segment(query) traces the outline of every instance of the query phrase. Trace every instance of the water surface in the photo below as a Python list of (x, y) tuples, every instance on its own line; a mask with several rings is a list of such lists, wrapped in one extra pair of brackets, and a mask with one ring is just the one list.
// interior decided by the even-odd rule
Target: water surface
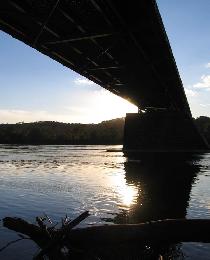
[[(67, 213), (71, 219), (87, 209), (92, 214), (81, 226), (104, 224), (125, 223), (135, 223), (166, 218), (210, 218), (210, 154), (190, 155), (179, 155), (175, 154), (168, 157), (164, 155), (144, 156), (128, 158), (119, 150), (122, 146), (46, 146), (20, 146), (0, 145), (0, 218), (7, 216), (15, 216), (24, 218), (29, 221), (35, 222), (35, 216), (41, 216), (45, 211), (56, 223)], [(209, 245), (198, 243), (185, 243), (176, 246), (173, 251), (180, 256), (172, 258), (174, 259), (210, 259)], [(36, 246), (29, 241), (24, 241), (10, 247), (0, 255), (0, 259), (30, 259), (37, 250)], [(0, 247), (9, 241), (17, 238), (17, 234), (0, 227)]]

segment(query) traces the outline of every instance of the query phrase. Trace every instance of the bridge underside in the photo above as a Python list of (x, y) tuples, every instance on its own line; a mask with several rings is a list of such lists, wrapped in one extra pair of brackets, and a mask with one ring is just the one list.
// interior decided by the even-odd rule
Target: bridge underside
[[(20, 0), (0, 1), (0, 29), (50, 57), (115, 94), (121, 96), (145, 111), (153, 111), (153, 114), (127, 116), (125, 127), (125, 148), (143, 149), (152, 148), (159, 149), (198, 148), (203, 148), (205, 143), (199, 133), (195, 131), (189, 106), (166, 33), (155, 0), (142, 0), (129, 2), (120, 0), (82, 0), (78, 1), (64, 0)], [(156, 109), (166, 111), (161, 114), (155, 113)]]
[(8, 33), (73, 70), (93, 81), (104, 88), (128, 100), (142, 109), (149, 107), (155, 107), (171, 109), (190, 114), (190, 111), (181, 81), (165, 30), (156, 4), (155, 0), (143, 0), (130, 2), (119, 0), (83, 0), (79, 1), (63, 0), (42, 0), (38, 1), (30, 0), (9, 0), (0, 2), (0, 29)]

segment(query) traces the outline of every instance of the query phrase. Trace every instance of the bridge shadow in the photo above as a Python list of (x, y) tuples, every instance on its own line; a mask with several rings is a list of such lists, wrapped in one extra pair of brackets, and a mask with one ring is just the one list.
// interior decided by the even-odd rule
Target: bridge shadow
[[(125, 175), (127, 185), (138, 187), (138, 195), (135, 202), (128, 210), (122, 209), (116, 216), (113, 221), (115, 224), (124, 223), (139, 223), (154, 220), (173, 218), (185, 218), (187, 213), (187, 209), (190, 198), (191, 189), (197, 175), (200, 172), (201, 166), (198, 162), (202, 159), (202, 155), (188, 154), (183, 154), (176, 154), (172, 155), (160, 154), (149, 155), (143, 154), (137, 157), (128, 157), (126, 162), (124, 163)], [(160, 255), (162, 255), (164, 259), (186, 259), (183, 253), (181, 244), (165, 244), (163, 245), (158, 245), (157, 248), (152, 247), (141, 248), (141, 245), (131, 245), (114, 250), (115, 253), (113, 258), (109, 256), (107, 259), (160, 259)]]
[(123, 210), (118, 214), (114, 220), (115, 223), (135, 223), (170, 218), (185, 218), (190, 196), (190, 191), (196, 177), (200, 170), (199, 162), (203, 155), (189, 154), (183, 154), (168, 154), (170, 155), (162, 154), (146, 155), (144, 154), (139, 157), (128, 157), (126, 162), (124, 164), (126, 181), (128, 185), (133, 185), (138, 187), (138, 195), (135, 204), (128, 210)]

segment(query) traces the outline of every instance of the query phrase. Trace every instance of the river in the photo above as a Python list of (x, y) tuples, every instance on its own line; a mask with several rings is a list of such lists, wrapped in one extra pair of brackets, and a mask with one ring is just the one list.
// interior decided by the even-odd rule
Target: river
[[(72, 219), (85, 210), (90, 210), (91, 216), (84, 221), (81, 226), (104, 224), (125, 223), (135, 223), (167, 218), (210, 218), (210, 154), (184, 155), (150, 155), (128, 158), (120, 150), (123, 146), (73, 146), (69, 145), (55, 146), (42, 145), (38, 146), (30, 146), (0, 145), (0, 219), (6, 216), (12, 216), (21, 217), (34, 223), (36, 216), (42, 216), (45, 212), (55, 222), (60, 220), (66, 213)], [(210, 259), (210, 244), (200, 243), (181, 243), (172, 246), (172, 250), (168, 249), (164, 254), (171, 254), (170, 259)], [(0, 253), (0, 259), (31, 259), (38, 249), (32, 242), (25, 240), (9, 247)], [(0, 226), (0, 248), (10, 241), (18, 238), (17, 234)]]

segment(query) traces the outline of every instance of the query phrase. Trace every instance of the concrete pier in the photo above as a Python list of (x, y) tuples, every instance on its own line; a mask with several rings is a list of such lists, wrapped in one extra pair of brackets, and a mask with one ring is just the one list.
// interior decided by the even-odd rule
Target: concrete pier
[(180, 151), (204, 151), (209, 148), (208, 144), (204, 137), (200, 134), (192, 118), (182, 113), (167, 111), (151, 111), (153, 112), (139, 113), (130, 113), (126, 115), (124, 134), (124, 151), (140, 151), (165, 152), (169, 151), (173, 152)]

